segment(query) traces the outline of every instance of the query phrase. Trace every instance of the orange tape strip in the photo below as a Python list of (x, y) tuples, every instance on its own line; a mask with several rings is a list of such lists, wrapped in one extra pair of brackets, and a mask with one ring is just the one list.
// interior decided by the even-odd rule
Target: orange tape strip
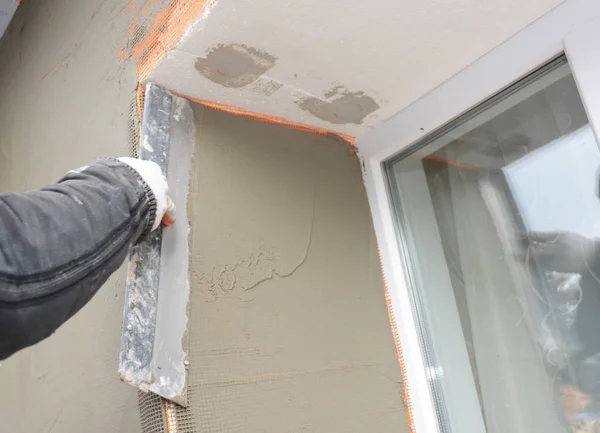
[(208, 0), (173, 0), (170, 4), (162, 8), (154, 17), (152, 24), (143, 37), (135, 46), (133, 50), (137, 65), (138, 79), (139, 83), (144, 83), (157, 65), (174, 45), (181, 36), (185, 30), (200, 13)]
[[(176, 95), (210, 108), (219, 110), (236, 115), (247, 117), (263, 122), (272, 123), (307, 132), (315, 133), (321, 135), (334, 136), (338, 136), (351, 145), (353, 144), (355, 137), (350, 135), (311, 125), (298, 122), (291, 121), (282, 117), (252, 111), (239, 107), (204, 99), (189, 97), (183, 94), (173, 93)], [(355, 149), (351, 149), (351, 153), (356, 153)]]
[(400, 367), (403, 380), (403, 391), (410, 433), (416, 433), (416, 430), (414, 420), (412, 403), (407, 376), (407, 370), (399, 335), (390, 295), (381, 257), (381, 253), (378, 248), (381, 269), (384, 285), (384, 294), (388, 312), (390, 324), (396, 348), (397, 357)]
[(178, 433), (178, 426), (176, 412), (174, 407), (174, 403), (170, 402), (169, 400), (163, 399), (163, 403), (164, 407), (166, 424), (167, 429), (167, 433)]

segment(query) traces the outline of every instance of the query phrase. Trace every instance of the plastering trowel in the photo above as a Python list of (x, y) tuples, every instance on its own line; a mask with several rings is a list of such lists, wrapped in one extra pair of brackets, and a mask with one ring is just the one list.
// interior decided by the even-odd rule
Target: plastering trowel
[(194, 144), (194, 131), (193, 113), (189, 101), (174, 95), (157, 85), (150, 83), (146, 87), (141, 129), (139, 158), (156, 162), (167, 176), (169, 184), (169, 193), (177, 208), (177, 222), (163, 231), (160, 227), (131, 250), (128, 267), (119, 371), (122, 380), (144, 391), (150, 391), (181, 405), (187, 406), (186, 383), (187, 364), (186, 356), (187, 346), (186, 333), (189, 292), (188, 265), (188, 236), (189, 228), (186, 210), (190, 167)]

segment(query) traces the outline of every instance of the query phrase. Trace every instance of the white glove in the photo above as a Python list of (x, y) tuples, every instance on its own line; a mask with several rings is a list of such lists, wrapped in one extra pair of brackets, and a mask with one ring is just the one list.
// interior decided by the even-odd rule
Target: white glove
[(119, 157), (118, 160), (128, 165), (136, 171), (148, 185), (155, 197), (157, 206), (156, 211), (156, 217), (151, 230), (158, 228), (161, 222), (166, 225), (172, 225), (175, 221), (175, 206), (168, 195), (168, 183), (159, 166), (154, 162), (137, 159), (129, 157)]

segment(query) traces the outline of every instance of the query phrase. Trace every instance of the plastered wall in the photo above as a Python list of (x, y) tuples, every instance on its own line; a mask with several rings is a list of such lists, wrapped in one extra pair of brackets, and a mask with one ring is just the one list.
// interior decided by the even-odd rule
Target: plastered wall
[[(0, 43), (0, 191), (19, 191), (40, 187), (57, 180), (67, 171), (102, 156), (120, 156), (128, 153), (137, 129), (135, 107), (137, 72), (133, 59), (118, 57), (119, 51), (135, 43), (135, 31), (130, 23), (143, 6), (143, 1), (95, 0), (78, 1), (62, 0), (27, 0), (22, 3)], [(0, 363), (0, 431), (14, 433), (50, 432), (71, 433), (135, 433), (140, 431), (135, 390), (120, 382), (117, 377), (125, 276), (123, 269), (116, 273), (89, 304), (51, 338)], [(146, 17), (151, 20), (152, 10), (148, 9)], [(157, 8), (161, 2), (152, 2)]]
[(189, 410), (178, 412), (183, 425), (192, 426), (182, 431), (221, 432), (403, 432), (409, 431), (402, 396), (401, 376), (388, 319), (375, 239), (358, 159), (349, 155), (349, 145), (341, 140), (289, 129), (195, 106), (198, 133), (189, 200), (191, 260), (190, 339)]

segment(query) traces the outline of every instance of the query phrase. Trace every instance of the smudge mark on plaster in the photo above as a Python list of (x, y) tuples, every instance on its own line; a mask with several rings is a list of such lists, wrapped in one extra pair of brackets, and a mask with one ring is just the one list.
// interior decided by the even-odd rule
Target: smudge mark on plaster
[(225, 298), (234, 297), (240, 299), (245, 299), (244, 292), (252, 289), (262, 282), (271, 279), (278, 274), (277, 270), (279, 266), (279, 253), (277, 248), (260, 245), (258, 249), (251, 254), (246, 260), (242, 260), (234, 265), (228, 265), (216, 264), (209, 273), (196, 274), (192, 269), (191, 271), (192, 277), (199, 283), (201, 292), (204, 293), (206, 302), (211, 302), (220, 298)]
[(277, 278), (289, 278), (306, 263), (311, 245), (314, 221), (315, 201), (315, 192), (313, 192), (313, 214), (311, 218), (305, 249), (302, 258), (289, 270), (281, 271), (281, 254), (278, 247), (272, 246), (267, 246), (261, 243), (256, 250), (251, 253), (248, 259), (240, 261), (234, 265), (227, 264), (223, 265), (218, 263), (213, 267), (211, 272), (199, 274), (194, 271), (192, 266), (189, 271), (198, 284), (205, 298), (205, 302), (212, 302), (221, 298), (235, 297), (244, 301), (249, 301), (255, 299), (247, 293), (265, 282)]
[(220, 44), (210, 49), (207, 53), (206, 58), (198, 58), (195, 65), (196, 70), (205, 77), (210, 80), (225, 87), (236, 88), (240, 88), (256, 81), (263, 74), (274, 66), (276, 58), (268, 53), (259, 50), (242, 44), (230, 44), (226, 45)]
[(275, 92), (281, 88), (283, 84), (272, 80), (264, 79), (258, 79), (253, 85), (251, 90), (255, 93), (262, 94), (266, 96), (271, 96)]
[(321, 119), (334, 124), (345, 124), (350, 123), (357, 124), (361, 124), (368, 115), (380, 108), (373, 98), (361, 91), (351, 92), (343, 86), (336, 86), (324, 94), (327, 101), (313, 96), (302, 96), (294, 102), (302, 109)]

